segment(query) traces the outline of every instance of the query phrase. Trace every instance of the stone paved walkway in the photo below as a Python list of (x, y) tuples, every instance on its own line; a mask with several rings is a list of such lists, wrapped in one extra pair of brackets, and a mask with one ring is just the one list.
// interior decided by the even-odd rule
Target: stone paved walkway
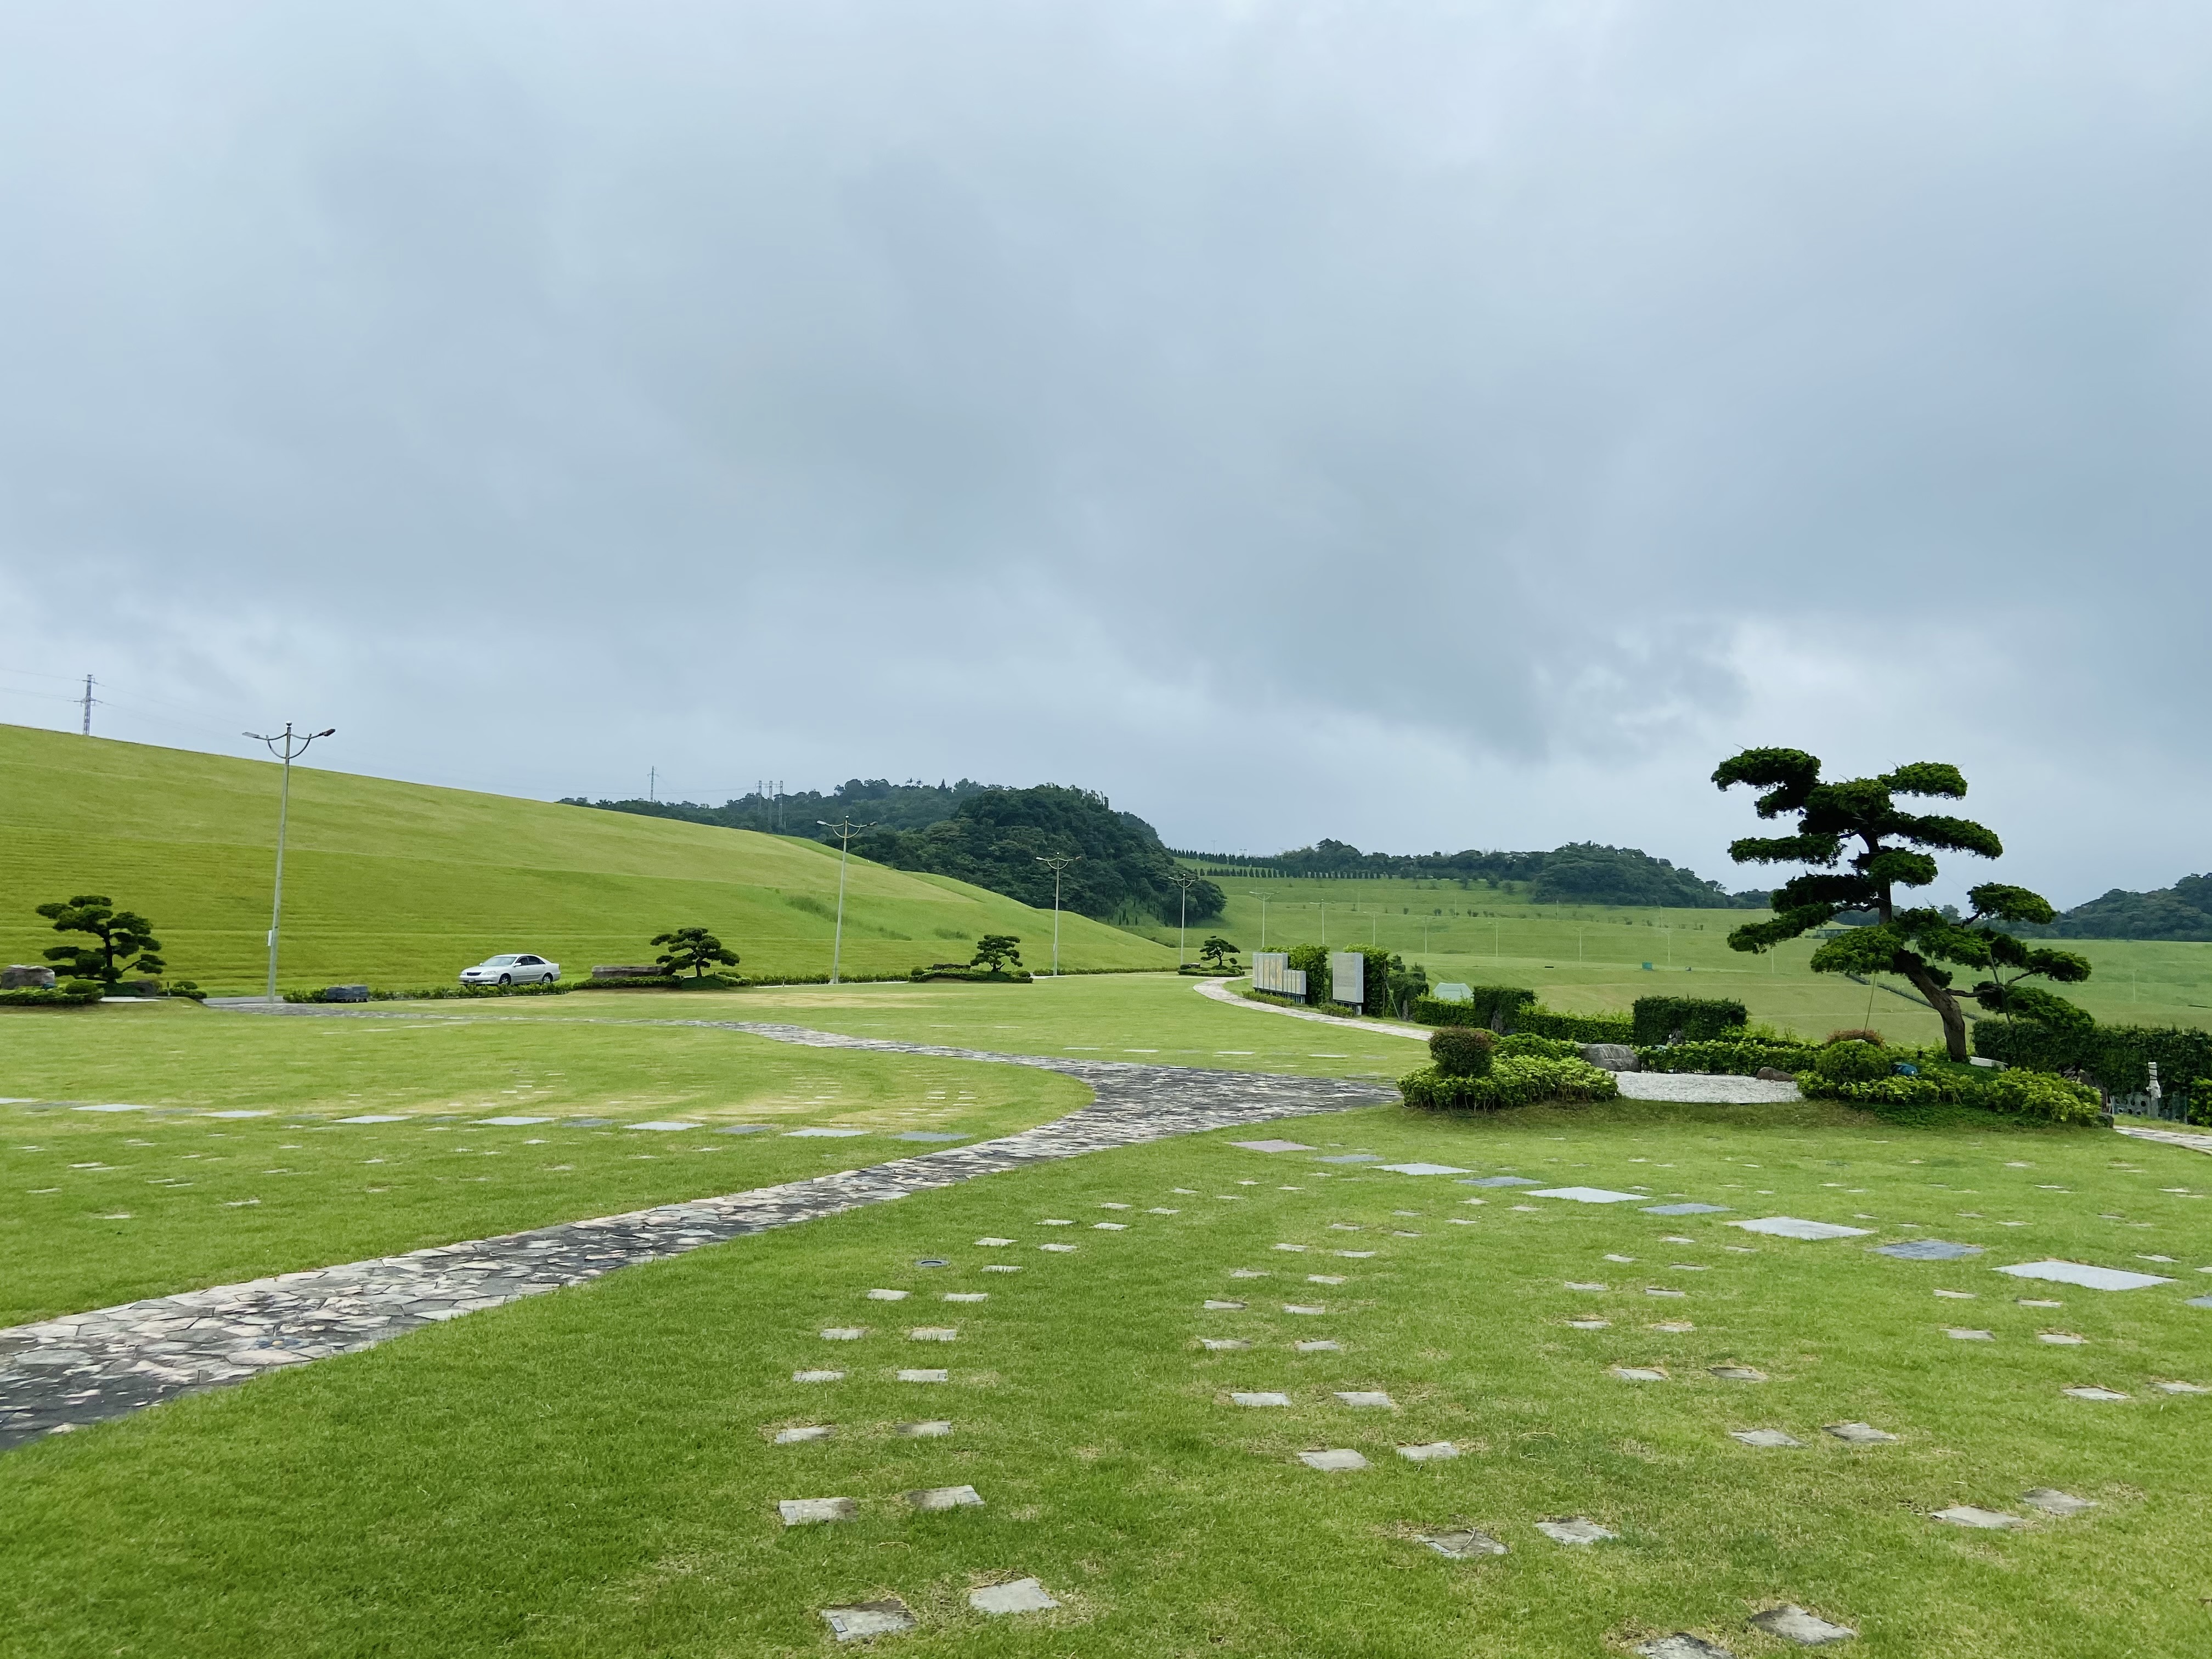
[(2195, 1133), (2136, 1126), (2116, 1121), (2113, 1126), (2118, 1133), (2131, 1138), (2178, 1146), (2206, 1153), (2212, 1153), (2212, 1133)]
[[(986, 1176), (1158, 1139), (1395, 1101), (1395, 1089), (1352, 1081), (992, 1053), (846, 1036), (793, 1025), (698, 1019), (649, 1023), (732, 1030), (804, 1046), (866, 1049), (1035, 1066), (1076, 1077), (1094, 1089), (1094, 1103), (1058, 1121), (993, 1140), (755, 1190), (152, 1299), (0, 1331), (0, 1447), (121, 1415), (188, 1392), (237, 1382), (266, 1370), (366, 1348), (424, 1325), (590, 1280), (615, 1269)], [(258, 1011), (287, 1017), (418, 1019), (424, 1016), (295, 1005)]]

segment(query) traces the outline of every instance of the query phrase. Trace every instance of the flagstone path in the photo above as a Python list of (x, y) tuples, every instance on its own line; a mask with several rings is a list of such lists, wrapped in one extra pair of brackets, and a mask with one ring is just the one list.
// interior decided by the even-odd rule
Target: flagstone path
[[(132, 1412), (185, 1393), (237, 1382), (264, 1371), (368, 1347), (424, 1325), (588, 1281), (612, 1270), (987, 1176), (1164, 1138), (1388, 1103), (1398, 1097), (1394, 1088), (1348, 1080), (1035, 1056), (848, 1036), (789, 1024), (696, 1019), (651, 1024), (731, 1030), (803, 1046), (859, 1049), (1033, 1066), (1075, 1077), (1093, 1088), (1093, 1103), (1057, 1121), (995, 1139), (768, 1188), (128, 1304), (0, 1331), (0, 1448)], [(421, 1020), (425, 1015), (295, 1005), (249, 1010), (272, 1017)]]

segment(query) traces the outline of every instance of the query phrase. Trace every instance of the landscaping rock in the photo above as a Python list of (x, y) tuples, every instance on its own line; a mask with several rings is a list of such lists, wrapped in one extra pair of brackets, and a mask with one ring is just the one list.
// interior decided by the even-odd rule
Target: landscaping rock
[(52, 988), (56, 986), (56, 974), (52, 969), (38, 965), (11, 964), (0, 970), (0, 989), (24, 989)]
[(591, 977), (596, 981), (643, 979), (659, 979), (668, 976), (668, 970), (658, 963), (641, 965), (594, 965), (591, 969)]
[[(325, 987), (321, 994), (325, 1001), (335, 1003), (365, 1003), (370, 1000), (369, 988), (365, 983)], [(141, 991), (139, 994), (159, 994), (158, 982), (147, 982), (155, 984), (151, 992)]]
[(1640, 1061), (1633, 1048), (1625, 1044), (1600, 1042), (1580, 1044), (1581, 1057), (1588, 1063), (1613, 1073), (1636, 1072), (1640, 1070)]

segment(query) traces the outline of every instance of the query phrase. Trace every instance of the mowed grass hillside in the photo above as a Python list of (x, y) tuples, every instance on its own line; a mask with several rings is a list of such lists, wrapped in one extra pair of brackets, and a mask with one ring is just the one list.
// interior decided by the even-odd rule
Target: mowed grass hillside
[[(1340, 949), (1376, 944), (1426, 966), (1433, 980), (1524, 985), (1538, 990), (1547, 1006), (1571, 1012), (1624, 1011), (1641, 994), (1728, 996), (1743, 1001), (1754, 1018), (1814, 1036), (1871, 1022), (1894, 1042), (1939, 1042), (1941, 1026), (1931, 1011), (1892, 992), (1910, 992), (1903, 980), (1885, 978), (1878, 988), (1809, 970), (1816, 939), (1798, 939), (1759, 957), (1729, 950), (1727, 934), (1764, 911), (1531, 904), (1522, 891), (1440, 879), (1332, 880), (1295, 878), (1217, 879), (1230, 900), (1224, 916), (1189, 930), (1190, 954), (1207, 933), (1222, 933), (1249, 953), (1265, 938), (1270, 950), (1322, 942)], [(2212, 943), (2063, 940), (2094, 963), (2093, 979), (2064, 993), (2106, 1023), (2212, 1026)], [(1148, 935), (1173, 947), (1175, 929), (1150, 928)], [(1966, 860), (1981, 880), (1990, 867)]]
[[(828, 971), (838, 878), (835, 851), (805, 841), (295, 767), (287, 856), (282, 984), (292, 988), (356, 981), (400, 988), (451, 983), (460, 969), (500, 950), (538, 951), (562, 962), (566, 978), (583, 979), (593, 963), (650, 962), (652, 934), (678, 926), (707, 925), (742, 955), (744, 973), (772, 975)], [(258, 989), (263, 981), (279, 783), (277, 765), (0, 725), (0, 954), (34, 963), (58, 938), (33, 912), (36, 904), (82, 892), (101, 892), (155, 921), (172, 974), (216, 991)], [(982, 932), (1018, 934), (1031, 963), (1049, 963), (1052, 915), (951, 878), (892, 871), (855, 860), (849, 867), (842, 963), (846, 973), (896, 973), (929, 961), (964, 959)], [(1079, 916), (1061, 917), (1061, 959), (1070, 971), (1171, 967), (1173, 956), (1154, 943)]]

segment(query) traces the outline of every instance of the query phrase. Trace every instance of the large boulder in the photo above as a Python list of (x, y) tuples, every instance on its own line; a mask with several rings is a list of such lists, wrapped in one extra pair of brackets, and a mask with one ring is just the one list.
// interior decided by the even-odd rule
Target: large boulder
[(364, 983), (327, 987), (323, 990), (322, 1000), (327, 1002), (365, 1002), (370, 1000), (369, 987)]
[(52, 988), (56, 983), (56, 973), (52, 968), (38, 965), (12, 964), (0, 969), (0, 989), (21, 989)]
[(1604, 1042), (1580, 1044), (1582, 1058), (1589, 1063), (1610, 1072), (1635, 1072), (1640, 1070), (1640, 1062), (1633, 1048), (1627, 1044)]

